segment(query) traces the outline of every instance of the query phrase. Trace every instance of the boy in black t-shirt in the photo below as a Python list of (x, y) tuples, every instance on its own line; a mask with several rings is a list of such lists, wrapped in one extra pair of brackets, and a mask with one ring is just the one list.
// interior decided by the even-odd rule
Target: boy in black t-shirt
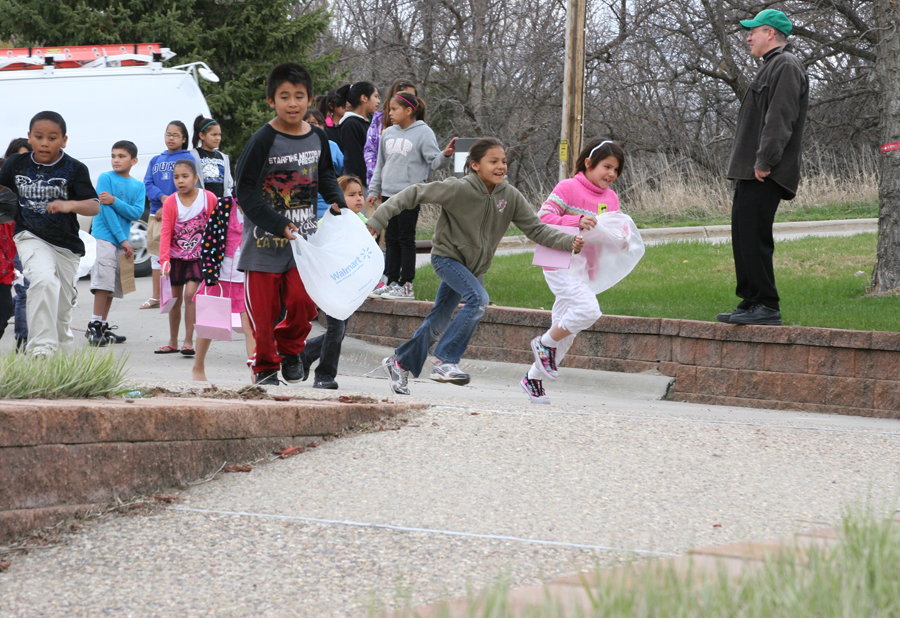
[[(279, 367), (286, 382), (296, 383), (307, 377), (299, 358), (317, 312), (315, 304), (308, 295), (297, 271), (289, 241), (296, 238), (295, 233), (306, 235), (315, 233), (317, 226), (317, 194), (321, 194), (336, 215), (346, 205), (335, 175), (328, 140), (323, 131), (303, 120), (313, 94), (311, 76), (304, 68), (294, 63), (282, 63), (273, 68), (267, 79), (267, 101), (277, 115), (256, 132), (245, 147), (237, 164), (237, 196), (245, 216), (239, 269), (245, 272), (245, 295), (256, 342), (256, 348), (251, 364), (256, 384), (277, 385)], [(286, 317), (276, 325), (283, 303), (286, 309)]]
[(29, 334), (27, 352), (35, 356), (46, 356), (73, 341), (70, 325), (72, 308), (76, 299), (75, 281), (79, 260), (86, 250), (78, 235), (79, 227), (76, 214), (91, 216), (99, 214), (99, 202), (86, 166), (63, 152), (67, 139), (65, 122), (59, 113), (46, 110), (33, 116), (27, 137), (34, 151), (11, 156), (0, 171), (0, 185), (8, 187), (19, 197), (15, 224), (14, 239), (22, 262), (25, 277), (31, 281), (26, 306)]

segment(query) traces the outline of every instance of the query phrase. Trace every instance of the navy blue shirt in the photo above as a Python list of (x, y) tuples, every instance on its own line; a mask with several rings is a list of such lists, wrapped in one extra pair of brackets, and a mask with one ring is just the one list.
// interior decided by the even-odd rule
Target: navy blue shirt
[(64, 153), (54, 164), (46, 165), (35, 162), (31, 152), (12, 155), (4, 164), (0, 176), (0, 184), (12, 190), (18, 197), (18, 210), (15, 222), (15, 235), (26, 230), (51, 245), (71, 251), (82, 257), (85, 252), (84, 244), (79, 237), (79, 226), (76, 213), (47, 213), (47, 205), (54, 200), (99, 200), (91, 181), (88, 168), (81, 162)]

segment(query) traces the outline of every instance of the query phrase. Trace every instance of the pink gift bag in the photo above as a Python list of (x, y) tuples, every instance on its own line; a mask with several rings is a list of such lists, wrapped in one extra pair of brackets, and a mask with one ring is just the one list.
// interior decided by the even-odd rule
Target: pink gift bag
[(172, 290), (170, 278), (163, 275), (160, 279), (160, 313), (169, 313), (175, 305), (177, 299), (172, 294)]
[[(571, 250), (560, 250), (540, 245), (536, 245), (532, 265), (557, 269), (569, 269), (572, 256)], [(572, 226), (562, 226), (549, 224), (550, 227), (569, 234), (576, 235), (579, 233), (579, 228)]]
[[(214, 296), (209, 294), (209, 287), (203, 293), (195, 295), (196, 311), (196, 319), (194, 329), (198, 337), (209, 339), (232, 341), (232, 326), (231, 299), (226, 296)], [(222, 288), (220, 284), (219, 289), (222, 294)]]
[(241, 315), (238, 313), (232, 313), (232, 332), (236, 334), (242, 334), (244, 333)]

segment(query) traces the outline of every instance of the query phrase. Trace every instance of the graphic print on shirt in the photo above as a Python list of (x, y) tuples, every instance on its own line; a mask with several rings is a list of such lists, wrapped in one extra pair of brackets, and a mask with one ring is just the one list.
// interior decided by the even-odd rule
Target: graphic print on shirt
[(282, 212), (298, 229), (301, 234), (305, 237), (316, 232), (317, 226), (316, 207), (317, 201), (317, 162), (296, 171), (280, 171), (268, 176), (264, 183), (264, 197), (276, 211)]
[(202, 216), (198, 216), (184, 222), (176, 222), (173, 231), (173, 242), (170, 251), (170, 257), (185, 260), (195, 260), (200, 258), (202, 246), (202, 239), (206, 224), (206, 218)]
[(386, 155), (397, 154), (404, 156), (407, 156), (413, 148), (413, 143), (405, 138), (393, 138), (385, 141), (385, 151)]
[(176, 161), (163, 161), (153, 165), (152, 172), (154, 176), (158, 173), (160, 173), (159, 180), (170, 180)]
[(224, 159), (209, 157), (200, 157), (200, 174), (205, 183), (218, 184), (224, 184)]
[[(67, 178), (53, 177), (46, 178), (42, 175), (35, 179), (22, 175), (15, 176), (17, 191), (19, 195), (19, 204), (23, 209), (43, 215), (47, 215), (47, 205), (54, 200), (64, 200), (68, 199)], [(28, 217), (23, 213), (26, 219)]]

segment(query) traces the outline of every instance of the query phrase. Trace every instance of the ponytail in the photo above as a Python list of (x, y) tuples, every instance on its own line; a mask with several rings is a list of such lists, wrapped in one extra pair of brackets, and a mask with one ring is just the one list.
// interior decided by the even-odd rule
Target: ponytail
[(193, 124), (193, 128), (192, 147), (196, 149), (198, 146), (200, 139), (200, 134), (206, 131), (210, 126), (219, 124), (217, 121), (211, 118), (206, 118), (201, 114), (196, 117)]

